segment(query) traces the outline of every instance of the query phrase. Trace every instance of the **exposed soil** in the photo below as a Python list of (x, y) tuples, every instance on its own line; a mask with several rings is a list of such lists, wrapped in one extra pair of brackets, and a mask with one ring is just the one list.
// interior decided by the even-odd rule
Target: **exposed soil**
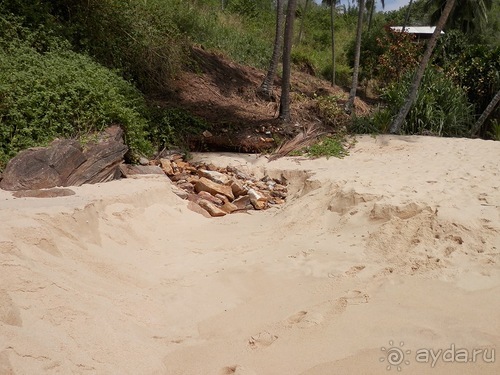
[[(208, 133), (191, 136), (188, 142), (191, 150), (202, 151), (218, 151), (259, 152), (272, 150), (278, 146), (277, 142), (290, 138), (302, 130), (312, 125), (323, 127), (322, 122), (318, 115), (317, 97), (325, 95), (337, 95), (347, 101), (348, 91), (338, 86), (332, 87), (329, 82), (297, 69), (292, 69), (291, 106), (291, 123), (284, 123), (278, 119), (281, 80), (277, 77), (274, 83), (274, 101), (265, 100), (257, 94), (257, 90), (262, 82), (267, 72), (233, 62), (219, 54), (195, 47), (192, 52), (195, 67), (190, 71), (184, 72), (174, 81), (170, 96), (155, 99), (156, 105), (182, 108), (212, 124)], [(357, 113), (366, 113), (370, 107), (357, 97), (355, 103)], [(330, 128), (326, 131), (334, 132), (339, 130)]]

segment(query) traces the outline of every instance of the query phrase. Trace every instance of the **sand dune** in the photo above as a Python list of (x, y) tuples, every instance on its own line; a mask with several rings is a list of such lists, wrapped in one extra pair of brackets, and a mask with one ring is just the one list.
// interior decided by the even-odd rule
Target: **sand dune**
[(209, 219), (188, 210), (186, 202), (174, 195), (166, 178), (150, 177), (72, 188), (77, 194), (58, 198), (13, 198), (10, 192), (0, 191), (0, 374), (279, 374), (385, 374), (389, 371), (411, 374), (500, 374), (500, 142), (422, 137), (360, 137), (350, 156), (342, 160), (287, 158), (268, 163), (264, 156), (226, 154), (198, 154), (193, 157), (223, 166), (232, 165), (259, 176), (285, 177), (290, 185), (287, 203), (282, 207)]

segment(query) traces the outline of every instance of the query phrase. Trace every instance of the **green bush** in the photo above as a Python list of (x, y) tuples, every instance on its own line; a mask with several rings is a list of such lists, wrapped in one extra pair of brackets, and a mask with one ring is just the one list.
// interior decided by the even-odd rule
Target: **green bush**
[(184, 146), (190, 135), (197, 135), (210, 128), (207, 122), (193, 115), (182, 109), (176, 108), (158, 108), (151, 111), (150, 128), (150, 138), (156, 150), (161, 150), (173, 146)]
[(355, 134), (380, 134), (387, 133), (393, 117), (391, 111), (386, 108), (378, 108), (373, 114), (361, 116), (354, 116), (352, 117), (350, 126), (348, 128), (349, 132)]
[[(430, 134), (442, 136), (467, 136), (474, 121), (473, 113), (474, 107), (468, 102), (465, 92), (442, 73), (431, 68), (426, 71), (419, 90), (417, 98), (403, 124), (402, 132), (408, 134)], [(409, 87), (413, 80), (413, 74), (406, 73), (400, 81), (389, 85), (383, 92), (382, 97), (388, 104), (388, 108), (392, 116), (396, 115), (408, 96)]]
[(334, 157), (341, 158), (347, 155), (348, 153), (343, 146), (341, 140), (335, 137), (331, 137), (327, 136), (322, 138), (316, 143), (306, 148), (306, 152), (309, 156), (314, 157)]
[(335, 128), (339, 128), (346, 125), (350, 117), (345, 113), (341, 103), (339, 102), (340, 98), (336, 96), (329, 95), (327, 96), (322, 96), (318, 97), (317, 102), (318, 116), (322, 122), (324, 124)]
[(0, 38), (0, 167), (20, 150), (34, 146), (45, 145), (57, 137), (81, 137), (102, 130), (108, 125), (117, 124), (121, 125), (125, 132), (126, 141), (131, 150), (131, 156), (138, 153), (149, 153), (150, 145), (146, 138), (147, 123), (143, 113), (145, 107), (140, 93), (131, 85), (114, 73), (92, 61), (89, 57), (60, 48), (43, 53), (38, 52), (26, 42), (14, 39), (10, 41)]

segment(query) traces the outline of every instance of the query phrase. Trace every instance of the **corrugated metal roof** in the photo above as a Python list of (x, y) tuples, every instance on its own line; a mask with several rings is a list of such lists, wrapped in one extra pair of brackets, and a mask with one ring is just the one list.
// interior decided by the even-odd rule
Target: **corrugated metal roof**
[[(412, 34), (433, 34), (436, 27), (434, 26), (406, 26), (405, 28), (405, 32)], [(397, 32), (401, 32), (402, 28), (402, 26), (393, 26), (395, 27), (390, 27), (390, 29)], [(444, 34), (443, 30), (442, 32), (441, 30), (441, 34)]]

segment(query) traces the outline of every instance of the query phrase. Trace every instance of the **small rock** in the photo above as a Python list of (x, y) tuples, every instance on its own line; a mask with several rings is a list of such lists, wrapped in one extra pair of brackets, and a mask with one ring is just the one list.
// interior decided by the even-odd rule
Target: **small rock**
[(253, 209), (253, 207), (250, 201), (250, 197), (247, 195), (245, 195), (238, 198), (231, 202), (239, 209), (237, 210), (242, 210)]
[[(211, 202), (217, 205), (221, 206), (224, 202), (224, 201), (216, 197), (205, 191), (200, 191), (199, 193), (198, 191), (198, 196), (201, 198)], [(217, 195), (219, 195), (218, 193)]]
[(211, 216), (216, 217), (225, 216), (226, 212), (222, 210), (214, 204), (204, 199), (201, 199), (198, 201), (198, 205), (207, 211)]
[(190, 193), (192, 193), (194, 192), (194, 188), (193, 184), (192, 184), (188, 182), (184, 182), (186, 183), (181, 183), (177, 185), (180, 188)]
[(195, 175), (192, 175), (188, 177), (187, 180), (189, 182), (192, 184), (194, 184), (199, 180), (199, 176)]
[(169, 159), (162, 158), (161, 160), (160, 158), (160, 163), (161, 167), (165, 174), (166, 174), (169, 176), (173, 175), (174, 173), (171, 163)]
[(202, 132), (202, 135), (207, 138), (214, 136), (212, 134), (212, 133), (207, 130), (206, 130)]
[(208, 169), (210, 171), (217, 171), (218, 168), (213, 164), (211, 163), (207, 165), (206, 164), (206, 169)]
[(209, 170), (199, 169), (198, 172), (199, 176), (207, 178), (217, 183), (225, 185), (229, 183), (230, 181), (229, 177), (226, 175), (217, 171), (213, 171)]
[(187, 199), (189, 201), (197, 203), (200, 199), (202, 199), (201, 197), (196, 194), (192, 193), (189, 193)]
[(224, 195), (233, 201), (234, 197), (232, 192), (231, 187), (224, 185), (219, 184), (212, 181), (202, 176), (195, 184), (195, 191), (198, 192), (202, 191), (206, 191), (213, 195), (220, 194)]
[(221, 200), (223, 203), (228, 202), (229, 202), (229, 199), (225, 196), (221, 194), (216, 194), (215, 197)]
[(148, 159), (144, 157), (140, 157), (139, 160), (139, 164), (143, 166), (149, 165), (149, 161)]
[(258, 181), (254, 183), (254, 186), (258, 188), (259, 189), (266, 189), (267, 187), (266, 183), (261, 181)]
[(181, 169), (181, 170), (185, 170), (189, 167), (189, 163), (186, 162), (182, 160), (177, 160), (176, 163), (177, 167)]
[(276, 205), (280, 205), (286, 202), (284, 201), (286, 200), (279, 198), (273, 198), (272, 201), (269, 202), (272, 203)]
[(172, 176), (170, 176), (170, 179), (175, 182), (182, 180), (183, 180), (187, 181), (190, 176), (188, 173), (182, 172), (184, 173), (179, 173), (175, 174)]
[(177, 153), (173, 153), (175, 154), (170, 155), (170, 161), (173, 162), (182, 161), (183, 159), (183, 155)]
[(127, 178), (131, 176), (149, 174), (165, 175), (163, 171), (160, 167), (153, 165), (131, 165), (121, 163), (119, 168), (123, 176)]
[(233, 212), (238, 210), (238, 206), (232, 203), (227, 201), (220, 207), (220, 209), (229, 214)]
[(189, 193), (179, 187), (175, 185), (171, 185), (172, 192), (176, 194), (176, 195), (182, 199), (187, 199), (189, 194)]
[(266, 208), (267, 204), (267, 198), (261, 193), (253, 189), (249, 189), (248, 194), (250, 201), (254, 208), (258, 210), (262, 210)]
[(233, 179), (231, 185), (230, 185), (234, 196), (237, 197), (248, 194), (247, 193), (247, 190), (240, 181)]
[(189, 200), (187, 207), (188, 209), (192, 211), (200, 214), (204, 216), (205, 217), (210, 218), (211, 216), (207, 211), (198, 204), (196, 202), (190, 201)]
[(275, 190), (270, 193), (270, 194), (272, 197), (276, 197), (278, 198), (285, 199), (286, 197), (286, 193), (282, 191), (279, 191)]

